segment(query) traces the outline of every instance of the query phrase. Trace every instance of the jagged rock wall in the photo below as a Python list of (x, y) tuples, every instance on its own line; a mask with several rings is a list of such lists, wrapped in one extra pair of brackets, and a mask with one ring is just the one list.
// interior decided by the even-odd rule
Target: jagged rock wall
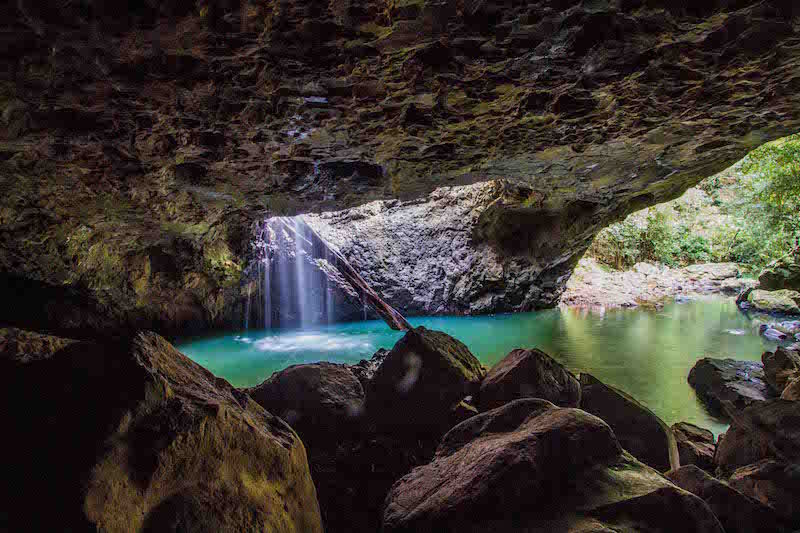
[[(308, 0), (84, 2), (41, 2), (21, 0), (0, 5), (0, 270), (5, 288), (37, 282), (47, 306), (65, 289), (83, 301), (70, 327), (150, 327), (165, 331), (240, 325), (245, 296), (241, 279), (253, 222), (270, 215), (345, 209), (377, 200), (421, 198), (438, 188), (505, 179), (511, 192), (484, 212), (473, 235), (507, 256), (533, 258), (539, 269), (568, 264), (598, 229), (638, 208), (673, 198), (701, 179), (723, 169), (759, 144), (800, 130), (800, 46), (797, 2), (790, 0), (700, 0), (692, 3), (661, 0), (348, 1)], [(18, 318), (10, 308), (0, 319)], [(527, 301), (545, 301), (550, 297), (533, 295)]]
[(574, 263), (585, 250), (585, 243), (573, 242), (564, 247), (572, 252), (546, 262), (527, 255), (510, 255), (488, 240), (476, 238), (476, 232), (488, 208), (502, 200), (509, 185), (500, 180), (466, 186), (439, 188), (426, 197), (412, 201), (377, 201), (347, 210), (304, 217), (320, 236), (339, 249), (346, 258), (391, 305), (408, 314), (477, 314), (528, 310), (554, 305), (563, 290)]

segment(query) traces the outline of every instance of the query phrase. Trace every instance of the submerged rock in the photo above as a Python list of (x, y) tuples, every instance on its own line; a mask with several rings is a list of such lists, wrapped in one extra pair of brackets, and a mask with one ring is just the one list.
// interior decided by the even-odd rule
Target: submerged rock
[(580, 375), (581, 391), (581, 399), (580, 408), (604, 420), (614, 431), (622, 446), (639, 460), (656, 469), (663, 472), (679, 466), (679, 454), (676, 442), (669, 427), (656, 415), (629, 395), (613, 387), (604, 384), (589, 374), (583, 373)]
[(366, 405), (368, 414), (375, 423), (393, 431), (404, 431), (408, 427), (435, 432), (444, 431), (452, 427), (452, 410), (461, 400), (477, 391), (485, 372), (479, 362), (463, 343), (444, 333), (419, 327), (408, 332), (395, 344), (366, 386)]
[(787, 289), (769, 291), (757, 289), (752, 291), (748, 297), (748, 301), (753, 309), (769, 313), (786, 314), (800, 314), (800, 292)]
[(443, 439), (432, 462), (417, 468), (395, 484), (386, 499), (382, 531), (387, 533), (406, 532), (469, 532), (473, 533), (517, 531), (602, 531), (626, 528), (645, 530), (721, 532), (722, 528), (707, 505), (696, 497), (675, 487), (653, 470), (635, 460), (623, 450), (610, 427), (598, 418), (578, 409), (559, 408), (544, 400), (521, 399), (476, 416), (456, 426)]
[(715, 441), (712, 432), (687, 422), (681, 422), (673, 425), (671, 429), (677, 444), (680, 461), (680, 466), (690, 465), (694, 465), (703, 470), (708, 471), (712, 471), (714, 467), (713, 461), (715, 450)]
[(494, 365), (481, 383), (477, 403), (481, 410), (493, 409), (516, 399), (530, 397), (544, 399), (563, 407), (577, 407), (580, 403), (580, 384), (576, 377), (548, 355), (539, 350), (515, 349)]
[(0, 529), (18, 530), (189, 531), (322, 531), (319, 510), (302, 442), (286, 423), (266, 412), (247, 396), (182, 355), (155, 333), (140, 333), (134, 339), (102, 343), (71, 343), (47, 357), (3, 356), (0, 383), (16, 407), (4, 409), (1, 416), (4, 428), (16, 435), (8, 452), (15, 458), (13, 468), (5, 474), (3, 501), (6, 509)]
[(788, 524), (771, 508), (737, 490), (726, 483), (716, 479), (694, 465), (687, 465), (671, 471), (666, 474), (667, 478), (681, 488), (690, 492), (704, 500), (709, 506), (724, 528), (727, 533), (749, 533), (757, 531), (786, 532), (791, 531)]
[(737, 412), (751, 405), (765, 401), (776, 396), (765, 381), (763, 364), (759, 362), (724, 359), (704, 358), (699, 360), (691, 370), (688, 377), (689, 384), (694, 388), (698, 395), (702, 399), (716, 412), (732, 416)]
[(723, 472), (731, 472), (735, 469), (755, 463), (763, 459), (774, 459), (780, 462), (793, 463), (800, 462), (800, 402), (777, 399), (756, 404), (736, 414), (728, 431), (720, 436), (714, 461)]

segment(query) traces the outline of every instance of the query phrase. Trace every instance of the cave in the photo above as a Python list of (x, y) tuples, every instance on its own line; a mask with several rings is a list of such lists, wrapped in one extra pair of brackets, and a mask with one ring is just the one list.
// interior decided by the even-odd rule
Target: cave
[[(6, 397), (2, 419), (14, 441), (5, 470), (0, 529), (12, 531), (476, 531), (793, 531), (800, 526), (800, 440), (795, 423), (800, 407), (800, 248), (790, 231), (775, 238), (784, 254), (750, 272), (734, 254), (741, 231), (733, 230), (731, 244), (704, 237), (698, 215), (681, 226), (692, 264), (656, 264), (657, 250), (618, 251), (605, 264), (599, 242), (620, 226), (647, 238), (641, 211), (679, 201), (765, 147), (792, 145), (800, 128), (800, 7), (792, 0), (241, 0), (40, 2), (21, 0), (0, 6), (0, 372)], [(737, 200), (758, 207), (757, 192)]]

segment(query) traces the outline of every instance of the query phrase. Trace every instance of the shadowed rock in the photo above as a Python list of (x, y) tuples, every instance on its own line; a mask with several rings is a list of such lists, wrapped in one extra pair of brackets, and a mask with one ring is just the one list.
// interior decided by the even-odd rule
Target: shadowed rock
[(714, 460), (716, 465), (725, 472), (731, 472), (737, 468), (755, 463), (763, 459), (773, 459), (788, 463), (800, 461), (800, 402), (776, 399), (751, 406), (735, 416), (729, 430), (719, 438)]
[(738, 469), (731, 475), (729, 481), (732, 486), (751, 497), (770, 507), (792, 524), (794, 528), (800, 527), (800, 464), (796, 462), (781, 462), (767, 459)]
[(0, 372), (1, 385), (17, 407), (3, 409), (2, 423), (15, 437), (8, 452), (15, 458), (13, 468), (3, 476), (6, 481), (3, 497), (8, 513), (2, 513), (2, 529), (16, 530), (191, 531), (322, 531), (319, 510), (302, 442), (286, 423), (266, 412), (246, 396), (178, 352), (166, 341), (154, 333), (140, 333), (134, 339), (103, 343), (71, 343), (47, 357), (3, 357)]
[(544, 400), (522, 399), (476, 416), (456, 426), (443, 439), (432, 462), (417, 468), (395, 484), (386, 499), (382, 530), (388, 533), (407, 532), (425, 532), (596, 531), (617, 530), (620, 526), (640, 530), (723, 531), (706, 503), (669, 483), (656, 472), (640, 463), (624, 452), (608, 425), (598, 418), (578, 409), (559, 408)]
[(670, 427), (675, 438), (678, 449), (681, 466), (688, 465), (695, 465), (703, 470), (712, 471), (714, 467), (713, 462), (715, 447), (714, 437), (711, 431), (686, 422), (680, 422)]
[(789, 383), (800, 377), (800, 353), (794, 350), (790, 350), (779, 346), (772, 352), (764, 352), (762, 355), (762, 360), (764, 367), (765, 379), (777, 394), (781, 394)]
[(679, 467), (679, 457), (677, 445), (670, 429), (660, 418), (632, 397), (620, 390), (604, 384), (589, 374), (584, 373), (580, 375), (581, 389), (581, 409), (601, 418), (612, 428), (622, 446), (639, 460), (662, 472)]
[(580, 402), (580, 383), (570, 372), (544, 352), (536, 349), (530, 350), (518, 349), (511, 352), (495, 365), (491, 369), (481, 383), (479, 392), (477, 405), (482, 410), (492, 409), (514, 400), (527, 397), (544, 399), (563, 407), (577, 407)]
[(444, 333), (419, 327), (409, 331), (394, 346), (366, 386), (368, 416), (377, 424), (392, 430), (402, 431), (406, 428), (428, 429), (434, 432), (445, 431), (452, 426), (451, 420), (452, 410), (462, 399), (475, 393), (485, 372), (479, 362), (464, 344)]
[(757, 531), (790, 532), (788, 524), (771, 508), (744, 494), (727, 484), (714, 478), (694, 465), (686, 465), (667, 473), (666, 477), (681, 488), (695, 494), (706, 502), (719, 520), (727, 533), (748, 533)]
[(738, 412), (747, 407), (775, 397), (775, 393), (771, 390), (765, 380), (763, 364), (759, 362), (724, 359), (704, 358), (699, 360), (691, 370), (688, 377), (688, 382), (713, 411), (732, 417)]
[(284, 419), (298, 432), (306, 446), (310, 448), (320, 442), (344, 438), (358, 427), (363, 413), (364, 392), (361, 384), (348, 366), (325, 362), (310, 364), (294, 365), (274, 374), (261, 384), (245, 390), (256, 402), (269, 412)]

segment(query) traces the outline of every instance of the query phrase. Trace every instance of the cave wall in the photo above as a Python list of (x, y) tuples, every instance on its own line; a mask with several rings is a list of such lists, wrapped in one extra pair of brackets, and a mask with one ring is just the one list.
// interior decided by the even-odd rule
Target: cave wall
[[(45, 302), (57, 301), (64, 289), (82, 301), (67, 329), (154, 328), (165, 332), (240, 325), (243, 308), (242, 273), (247, 264), (253, 224), (269, 215), (337, 211), (379, 200), (424, 198), (436, 189), (503, 179), (508, 186), (503, 198), (482, 213), (471, 236), (508, 257), (527, 257), (542, 280), (562, 277), (597, 230), (636, 209), (673, 198), (698, 181), (725, 168), (762, 143), (800, 130), (800, 45), (797, 3), (791, 0), (640, 0), (298, 1), (38, 2), (23, 0), (0, 5), (0, 272), (5, 276), (4, 295), (21, 294), (13, 288), (35, 282)], [(540, 295), (528, 296), (536, 280), (505, 292), (522, 306), (543, 304), (558, 291), (541, 284)], [(59, 329), (70, 312), (46, 311), (39, 318)], [(0, 321), (22, 320), (12, 307), (4, 309)]]

